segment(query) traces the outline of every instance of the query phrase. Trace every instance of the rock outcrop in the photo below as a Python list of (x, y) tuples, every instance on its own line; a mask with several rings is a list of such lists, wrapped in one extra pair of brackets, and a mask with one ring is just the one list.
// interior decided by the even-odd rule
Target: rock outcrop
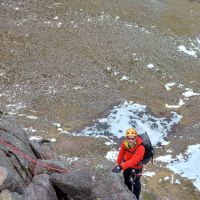
[[(132, 193), (124, 186), (122, 177), (111, 172), (111, 163), (105, 160), (101, 162), (101, 165), (93, 165), (91, 160), (79, 160), (72, 164), (68, 163), (67, 160), (60, 160), (58, 154), (45, 141), (45, 145), (42, 141), (29, 141), (28, 135), (23, 128), (16, 124), (15, 120), (11, 118), (3, 116), (0, 116), (0, 200), (28, 200), (97, 200), (133, 200), (134, 198)], [(65, 173), (60, 173), (66, 168), (70, 169)], [(51, 168), (55, 168), (62, 171), (59, 173)]]

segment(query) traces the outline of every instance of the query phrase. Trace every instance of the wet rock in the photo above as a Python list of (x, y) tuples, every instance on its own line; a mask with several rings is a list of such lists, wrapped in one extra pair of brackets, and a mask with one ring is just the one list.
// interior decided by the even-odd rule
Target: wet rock
[(28, 186), (25, 190), (23, 195), (24, 199), (33, 200), (58, 200), (54, 189), (52, 184), (49, 180), (49, 176), (46, 174), (42, 174), (40, 175), (34, 176), (33, 180)]
[(30, 143), (31, 147), (33, 151), (37, 157), (37, 158), (45, 160), (50, 160), (52, 159), (59, 160), (59, 158), (56, 152), (47, 144), (43, 144), (42, 142), (35, 140), (31, 140)]
[(10, 192), (10, 191), (6, 189), (2, 191), (1, 190), (0, 196), (0, 200), (23, 200), (23, 196), (18, 194), (19, 193), (14, 192)]

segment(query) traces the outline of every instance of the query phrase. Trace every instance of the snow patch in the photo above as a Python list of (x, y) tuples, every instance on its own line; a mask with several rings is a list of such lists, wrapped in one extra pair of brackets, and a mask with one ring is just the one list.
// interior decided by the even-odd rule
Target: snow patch
[(35, 116), (29, 115), (27, 116), (26, 117), (26, 118), (31, 119), (37, 119), (37, 117)]
[(76, 161), (80, 159), (77, 157), (67, 157), (66, 159), (67, 163), (71, 164)]
[(106, 159), (114, 162), (115, 161), (116, 161), (117, 156), (119, 152), (115, 150), (107, 152), (106, 157)]
[(76, 90), (78, 90), (84, 88), (82, 86), (78, 86), (78, 85), (73, 88)]
[(147, 69), (148, 67), (150, 69), (155, 67), (153, 63), (152, 65), (151, 63), (147, 65)]
[(196, 52), (195, 52), (191, 47), (188, 51), (185, 46), (182, 45), (178, 47), (178, 51), (181, 51), (189, 55), (197, 58)]
[(31, 127), (27, 130), (30, 131), (33, 133), (37, 132), (37, 129), (35, 129)]
[(185, 105), (185, 102), (181, 99), (180, 99), (178, 104), (176, 105), (172, 105), (166, 104), (166, 107), (169, 108), (179, 108), (184, 105)]
[(41, 141), (42, 139), (42, 137), (40, 136), (32, 136), (28, 139), (30, 140), (34, 140)]
[(146, 176), (151, 177), (155, 175), (157, 173), (148, 171), (146, 172), (144, 172), (143, 175)]
[(123, 77), (119, 80), (129, 80), (129, 77), (128, 77), (124, 75), (125, 76), (121, 76)]
[(168, 89), (168, 91), (172, 89), (170, 88), (176, 84), (175, 82), (170, 82), (166, 84), (165, 87), (167, 91)]
[(114, 136), (119, 138), (123, 137), (125, 132), (128, 128), (133, 127), (140, 133), (144, 133), (147, 132), (154, 146), (159, 142), (163, 143), (166, 140), (162, 139), (167, 136), (168, 132), (170, 132), (173, 126), (179, 123), (182, 117), (175, 112), (171, 112), (171, 116), (167, 118), (157, 118), (151, 115), (146, 106), (125, 101), (125, 102), (120, 104), (114, 107), (106, 117), (98, 119), (95, 122), (93, 126), (87, 127), (80, 131), (73, 133), (76, 135), (100, 136)]
[(58, 128), (62, 127), (61, 126), (61, 124), (59, 123), (53, 123), (54, 126)]
[(192, 89), (188, 88), (185, 89), (188, 90), (181, 95), (186, 96), (184, 97), (189, 98), (193, 96), (197, 96), (200, 95), (200, 93), (194, 93)]
[(177, 155), (178, 160), (175, 160), (174, 162), (167, 165), (168, 168), (176, 173), (180, 174), (182, 176), (190, 179), (193, 180), (193, 183), (195, 187), (199, 190), (200, 190), (200, 169), (199, 171), (200, 165), (199, 161), (200, 159), (200, 144), (195, 144), (197, 145), (192, 145), (188, 147), (185, 157), (184, 155), (183, 157), (181, 153), (178, 157)]

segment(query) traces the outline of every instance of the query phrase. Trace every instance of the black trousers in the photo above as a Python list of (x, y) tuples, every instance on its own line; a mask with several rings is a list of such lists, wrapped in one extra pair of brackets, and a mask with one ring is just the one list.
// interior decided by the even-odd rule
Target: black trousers
[[(130, 191), (132, 191), (135, 195), (137, 199), (138, 200), (139, 200), (139, 198), (141, 190), (140, 175), (136, 176), (134, 184), (132, 184), (129, 180), (132, 169), (133, 168), (129, 168), (125, 170), (124, 171), (123, 173), (124, 177), (124, 181)], [(135, 172), (136, 170), (136, 174), (141, 174), (142, 170), (142, 167), (141, 169), (136, 169)]]

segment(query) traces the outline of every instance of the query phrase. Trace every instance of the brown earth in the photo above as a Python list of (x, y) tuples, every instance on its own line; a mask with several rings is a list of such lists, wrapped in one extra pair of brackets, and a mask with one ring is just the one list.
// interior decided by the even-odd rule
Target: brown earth
[[(190, 43), (188, 38), (198, 37), (200, 25), (199, 15), (200, 5), (197, 1), (176, 0), (160, 1), (134, 1), (130, 0), (110, 1), (82, 1), (74, 0), (72, 1), (29, 1), (25, 2), (19, 1), (12, 2), (2, 1), (0, 7), (0, 111), (5, 112), (16, 112), (18, 123), (27, 128), (31, 127), (38, 130), (34, 133), (30, 131), (30, 135), (40, 135), (47, 138), (57, 137), (56, 148), (65, 156), (68, 152), (70, 156), (91, 157), (102, 159), (109, 148), (104, 143), (104, 139), (64, 136), (53, 126), (53, 122), (60, 122), (63, 130), (70, 131), (81, 129), (87, 125), (93, 123), (94, 119), (102, 116), (115, 105), (126, 100), (146, 105), (155, 116), (168, 116), (171, 110), (166, 108), (165, 104), (177, 104), (183, 93), (187, 87), (192, 88), (195, 92), (199, 92), (199, 76), (200, 72), (199, 63), (199, 58), (194, 58), (177, 51), (178, 46)], [(194, 96), (185, 105), (175, 111), (184, 116), (181, 122), (168, 136), (169, 145), (158, 149), (158, 155), (164, 155), (167, 149), (173, 149), (173, 154), (176, 155), (185, 151), (188, 145), (198, 143), (200, 139), (199, 133), (200, 127), (200, 115), (199, 96)], [(161, 199), (163, 195), (171, 199), (183, 199), (198, 198), (199, 194), (194, 189), (188, 181), (183, 179), (180, 186), (168, 183), (159, 184), (158, 180), (170, 172), (160, 167), (158, 174), (147, 181), (147, 191), (151, 191), (153, 194), (143, 198)], [(164, 85), (169, 82), (174, 82), (185, 85), (183, 88), (173, 87), (171, 91), (166, 91)], [(146, 64), (154, 63), (157, 69), (147, 69)], [(131, 77), (128, 81), (121, 81), (123, 75)], [(37, 116), (37, 119), (26, 118), (29, 115)], [(19, 107), (9, 106), (16, 103)], [(98, 150), (101, 153), (98, 158)], [(120, 73), (115, 75), (115, 71)]]

